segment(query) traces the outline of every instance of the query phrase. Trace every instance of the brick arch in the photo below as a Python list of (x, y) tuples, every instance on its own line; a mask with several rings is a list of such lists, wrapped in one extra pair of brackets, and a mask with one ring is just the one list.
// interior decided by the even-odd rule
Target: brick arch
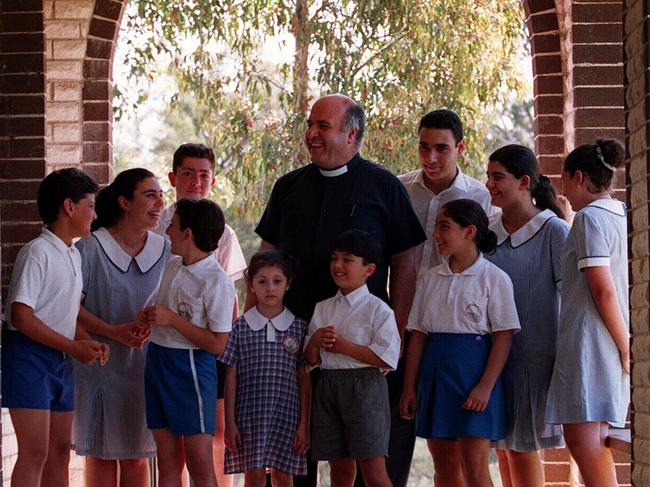
[(524, 0), (523, 3), (531, 49), (533, 73), (534, 111), (534, 131), (535, 151), (539, 158), (542, 170), (546, 174), (553, 175), (559, 173), (562, 155), (564, 150), (564, 139), (565, 127), (564, 123), (563, 66), (565, 60), (562, 53), (557, 9), (554, 0)]
[(82, 92), (83, 115), (82, 132), (82, 149), (84, 170), (89, 173), (101, 184), (108, 184), (112, 177), (112, 69), (114, 54), (122, 16), (126, 5), (125, 0), (96, 0), (88, 31), (86, 53), (83, 63), (83, 72), (84, 80)]
[[(598, 137), (612, 137), (624, 141), (623, 51), (622, 0), (523, 0), (524, 7), (531, 46), (534, 84), (535, 128), (535, 149), (544, 172), (552, 177), (559, 175), (563, 156), (577, 145), (591, 142)], [(622, 172), (615, 185), (623, 199), (624, 178)]]

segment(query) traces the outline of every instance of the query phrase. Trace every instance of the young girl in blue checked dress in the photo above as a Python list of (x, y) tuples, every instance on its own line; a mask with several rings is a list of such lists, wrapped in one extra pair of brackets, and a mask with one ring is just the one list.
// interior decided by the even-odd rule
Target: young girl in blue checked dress
[(307, 330), (306, 322), (298, 318), (283, 305), (283, 297), (294, 275), (291, 258), (278, 250), (259, 251), (252, 257), (245, 275), (249, 289), (255, 295), (258, 304), (235, 321), (226, 349), (220, 358), (228, 367), (225, 385), (226, 424), (225, 431), (225, 474), (244, 472), (246, 487), (265, 486), (266, 469), (271, 468), (273, 485), (293, 486), (293, 475), (303, 475), (307, 473), (305, 453), (310, 445), (309, 428), (311, 386), (302, 355), (303, 343)]
[[(416, 435), (427, 439), (436, 472), (436, 484), (452, 487), (473, 486), (492, 486), (488, 464), (490, 442), (505, 438), (505, 414), (503, 392), (499, 377), (508, 356), (512, 341), (512, 334), (520, 329), (511, 281), (507, 274), (483, 257), (482, 253), (492, 252), (496, 246), (496, 235), (488, 229), (488, 218), (479, 204), (472, 200), (460, 199), (444, 204), (437, 216), (434, 237), (443, 262), (426, 273), (418, 284), (407, 326), (412, 333), (407, 354), (403, 393), (400, 402), (400, 411), (403, 418), (411, 419), (417, 415)], [(459, 466), (456, 456), (448, 453), (460, 449), (461, 462)]]

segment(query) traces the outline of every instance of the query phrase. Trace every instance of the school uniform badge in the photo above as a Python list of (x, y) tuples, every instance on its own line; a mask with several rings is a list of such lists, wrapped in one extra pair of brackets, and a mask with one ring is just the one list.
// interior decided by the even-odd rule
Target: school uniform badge
[(469, 303), (465, 308), (465, 312), (471, 321), (475, 323), (480, 323), (482, 318), (482, 311), (479, 305), (473, 303)]
[(181, 318), (187, 321), (191, 321), (192, 315), (192, 308), (190, 304), (185, 302), (181, 302), (178, 306), (178, 313)]
[(291, 335), (287, 335), (282, 339), (282, 344), (286, 352), (291, 353), (289, 354), (294, 354), (298, 352), (300, 346), (300, 342), (297, 337)]

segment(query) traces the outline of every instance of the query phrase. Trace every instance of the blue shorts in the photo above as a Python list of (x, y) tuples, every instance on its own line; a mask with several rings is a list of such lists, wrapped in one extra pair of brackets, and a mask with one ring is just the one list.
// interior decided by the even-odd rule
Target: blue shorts
[(1, 356), (2, 378), (2, 407), (11, 408), (42, 409), (58, 412), (69, 412), (74, 410), (74, 390), (72, 360), (67, 354), (35, 341), (18, 331), (2, 330), (2, 351)]
[(463, 409), (462, 405), (483, 374), (492, 346), (491, 336), (487, 335), (442, 333), (430, 333), (428, 338), (421, 362), (418, 389), (416, 428), (416, 436), (431, 439), (456, 439), (460, 437), (475, 437), (493, 440), (504, 439), (506, 435), (505, 420), (505, 407), (501, 380), (498, 379), (492, 391), (485, 411), (480, 412)]
[(146, 358), (145, 377), (146, 418), (148, 429), (168, 429), (176, 436), (186, 436), (200, 434), (215, 434), (217, 376), (215, 356), (205, 350), (168, 348), (149, 342)]

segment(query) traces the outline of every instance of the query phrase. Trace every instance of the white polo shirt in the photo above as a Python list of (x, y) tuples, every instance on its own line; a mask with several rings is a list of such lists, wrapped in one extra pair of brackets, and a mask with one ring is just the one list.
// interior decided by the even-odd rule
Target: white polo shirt
[[(320, 328), (331, 325), (336, 328), (337, 335), (343, 337), (356, 344), (369, 347), (376, 355), (388, 365), (390, 370), (395, 370), (399, 358), (400, 338), (393, 311), (385, 302), (370, 293), (365, 285), (345, 295), (341, 294), (340, 289), (335, 296), (317, 303), (309, 327), (308, 335), (305, 340), (305, 347), (309, 342), (312, 335)], [(334, 353), (321, 349), (319, 366), (324, 369), (348, 369), (368, 367), (370, 365), (340, 353)]]
[[(158, 293), (157, 304), (166, 306), (186, 320), (203, 329), (209, 329), (214, 332), (229, 332), (231, 329), (235, 292), (233, 284), (231, 280), (211, 255), (195, 263), (188, 266), (183, 265), (181, 256), (173, 256), (166, 265)], [(151, 341), (164, 347), (182, 349), (199, 349), (172, 326), (153, 326), (151, 334)]]
[(83, 286), (80, 254), (74, 245), (68, 246), (57, 236), (46, 228), (43, 227), (41, 235), (28, 243), (20, 250), (15, 262), (10, 282), (5, 313), (10, 329), (16, 330), (11, 321), (11, 305), (15, 302), (23, 303), (33, 309), (34, 315), (50, 328), (69, 339), (74, 339)]
[(429, 333), (459, 333), (486, 334), (497, 331), (512, 330), (520, 330), (520, 324), (515, 304), (512, 282), (506, 273), (479, 254), (477, 260), (460, 274), (452, 272), (445, 257), (439, 266), (428, 271), (418, 283), (406, 329)]
[[(226, 224), (222, 235), (218, 243), (218, 247), (214, 253), (217, 260), (226, 273), (233, 282), (243, 277), (247, 265), (237, 237), (234, 231), (230, 226)], [(158, 227), (153, 231), (169, 240), (166, 230), (171, 222), (175, 209), (175, 205), (173, 204), (164, 209), (161, 214)]]
[(501, 210), (491, 205), (490, 195), (484, 184), (471, 177), (466, 175), (458, 167), (458, 172), (450, 187), (435, 195), (426, 185), (422, 169), (417, 170), (397, 176), (408, 192), (414, 210), (427, 236), (427, 240), (415, 248), (415, 261), (418, 277), (422, 277), (428, 270), (440, 264), (441, 260), (433, 236), (437, 214), (440, 208), (449, 201), (466, 198), (478, 202), (486, 212), (490, 219)]

